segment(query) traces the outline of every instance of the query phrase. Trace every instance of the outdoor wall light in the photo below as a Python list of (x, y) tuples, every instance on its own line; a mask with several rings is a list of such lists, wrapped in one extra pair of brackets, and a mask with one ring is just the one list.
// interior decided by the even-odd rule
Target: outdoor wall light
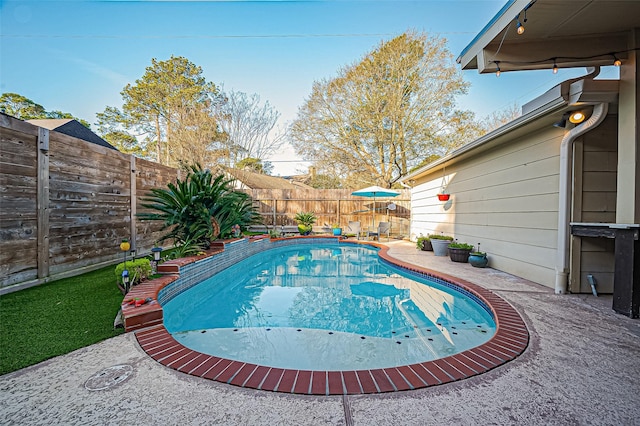
[(585, 113), (581, 111), (574, 111), (570, 112), (565, 112), (562, 117), (559, 121), (553, 124), (554, 127), (562, 128), (565, 129), (567, 120), (573, 124), (578, 124), (584, 121), (586, 117)]
[(571, 113), (569, 117), (569, 121), (574, 124), (578, 124), (584, 121), (586, 117), (584, 113), (580, 111), (575, 111)]

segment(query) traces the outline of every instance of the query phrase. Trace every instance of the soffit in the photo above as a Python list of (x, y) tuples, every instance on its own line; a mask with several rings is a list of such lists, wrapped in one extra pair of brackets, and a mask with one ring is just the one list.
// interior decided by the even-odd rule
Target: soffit
[[(511, 0), (491, 21), (461, 54), (458, 60), (463, 69), (477, 69), (482, 73), (495, 72), (497, 60), (501, 71), (545, 69), (553, 68), (554, 58), (558, 67), (584, 67), (596, 65), (612, 65), (614, 52), (621, 61), (627, 58), (627, 50), (637, 47), (630, 44), (632, 30), (640, 28), (640, 0), (574, 0), (570, 1), (548, 0)], [(524, 26), (526, 31), (520, 36), (516, 31), (516, 15)], [(524, 10), (527, 6), (526, 19), (524, 23)]]

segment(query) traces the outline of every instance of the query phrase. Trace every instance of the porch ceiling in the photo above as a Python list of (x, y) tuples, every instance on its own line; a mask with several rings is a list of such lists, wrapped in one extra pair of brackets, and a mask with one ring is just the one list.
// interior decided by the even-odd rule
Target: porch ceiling
[[(629, 49), (637, 48), (638, 44), (632, 45), (630, 33), (633, 29), (640, 29), (640, 0), (573, 0), (569, 1), (549, 0), (510, 0), (502, 9), (463, 51), (457, 60), (463, 69), (477, 69), (481, 73), (491, 73), (497, 71), (497, 61), (501, 72), (519, 70), (551, 69), (555, 61), (558, 67), (584, 67), (596, 65), (613, 65), (614, 55), (623, 61), (627, 58)], [(520, 36), (516, 30), (517, 21), (516, 16), (526, 29)]]

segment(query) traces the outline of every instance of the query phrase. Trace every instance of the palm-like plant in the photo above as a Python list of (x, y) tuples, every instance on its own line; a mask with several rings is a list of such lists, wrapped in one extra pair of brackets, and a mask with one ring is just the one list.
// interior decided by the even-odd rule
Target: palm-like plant
[(162, 229), (170, 231), (159, 240), (173, 239), (178, 246), (188, 242), (192, 242), (203, 248), (208, 248), (211, 240), (221, 235), (229, 234), (233, 225), (238, 224), (242, 227), (259, 222), (259, 216), (249, 196), (245, 193), (234, 191), (231, 185), (233, 180), (227, 179), (222, 175), (214, 177), (209, 170), (203, 170), (200, 165), (191, 166), (190, 170), (184, 180), (178, 180), (175, 184), (169, 183), (166, 189), (156, 188), (152, 189), (149, 196), (142, 198), (142, 206), (153, 211), (140, 213), (136, 216), (144, 220), (158, 220), (164, 222)]

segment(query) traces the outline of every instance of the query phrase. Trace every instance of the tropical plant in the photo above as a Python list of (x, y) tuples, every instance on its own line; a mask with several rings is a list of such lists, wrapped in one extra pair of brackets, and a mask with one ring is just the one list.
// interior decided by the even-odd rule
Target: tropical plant
[(178, 180), (175, 184), (169, 183), (167, 188), (154, 188), (147, 197), (142, 198), (142, 206), (152, 211), (137, 214), (141, 220), (156, 220), (164, 222), (162, 229), (168, 231), (159, 241), (173, 239), (175, 246), (196, 246), (200, 249), (209, 248), (211, 240), (223, 235), (230, 235), (233, 225), (238, 224), (242, 226), (259, 223), (259, 215), (250, 198), (246, 193), (235, 191), (231, 185), (232, 181), (221, 175), (214, 177), (209, 170), (203, 170), (201, 166), (193, 165), (184, 180)]
[(317, 218), (313, 212), (299, 212), (294, 218), (298, 224), (298, 230), (301, 235), (306, 235), (310, 234), (313, 225), (317, 220)]

